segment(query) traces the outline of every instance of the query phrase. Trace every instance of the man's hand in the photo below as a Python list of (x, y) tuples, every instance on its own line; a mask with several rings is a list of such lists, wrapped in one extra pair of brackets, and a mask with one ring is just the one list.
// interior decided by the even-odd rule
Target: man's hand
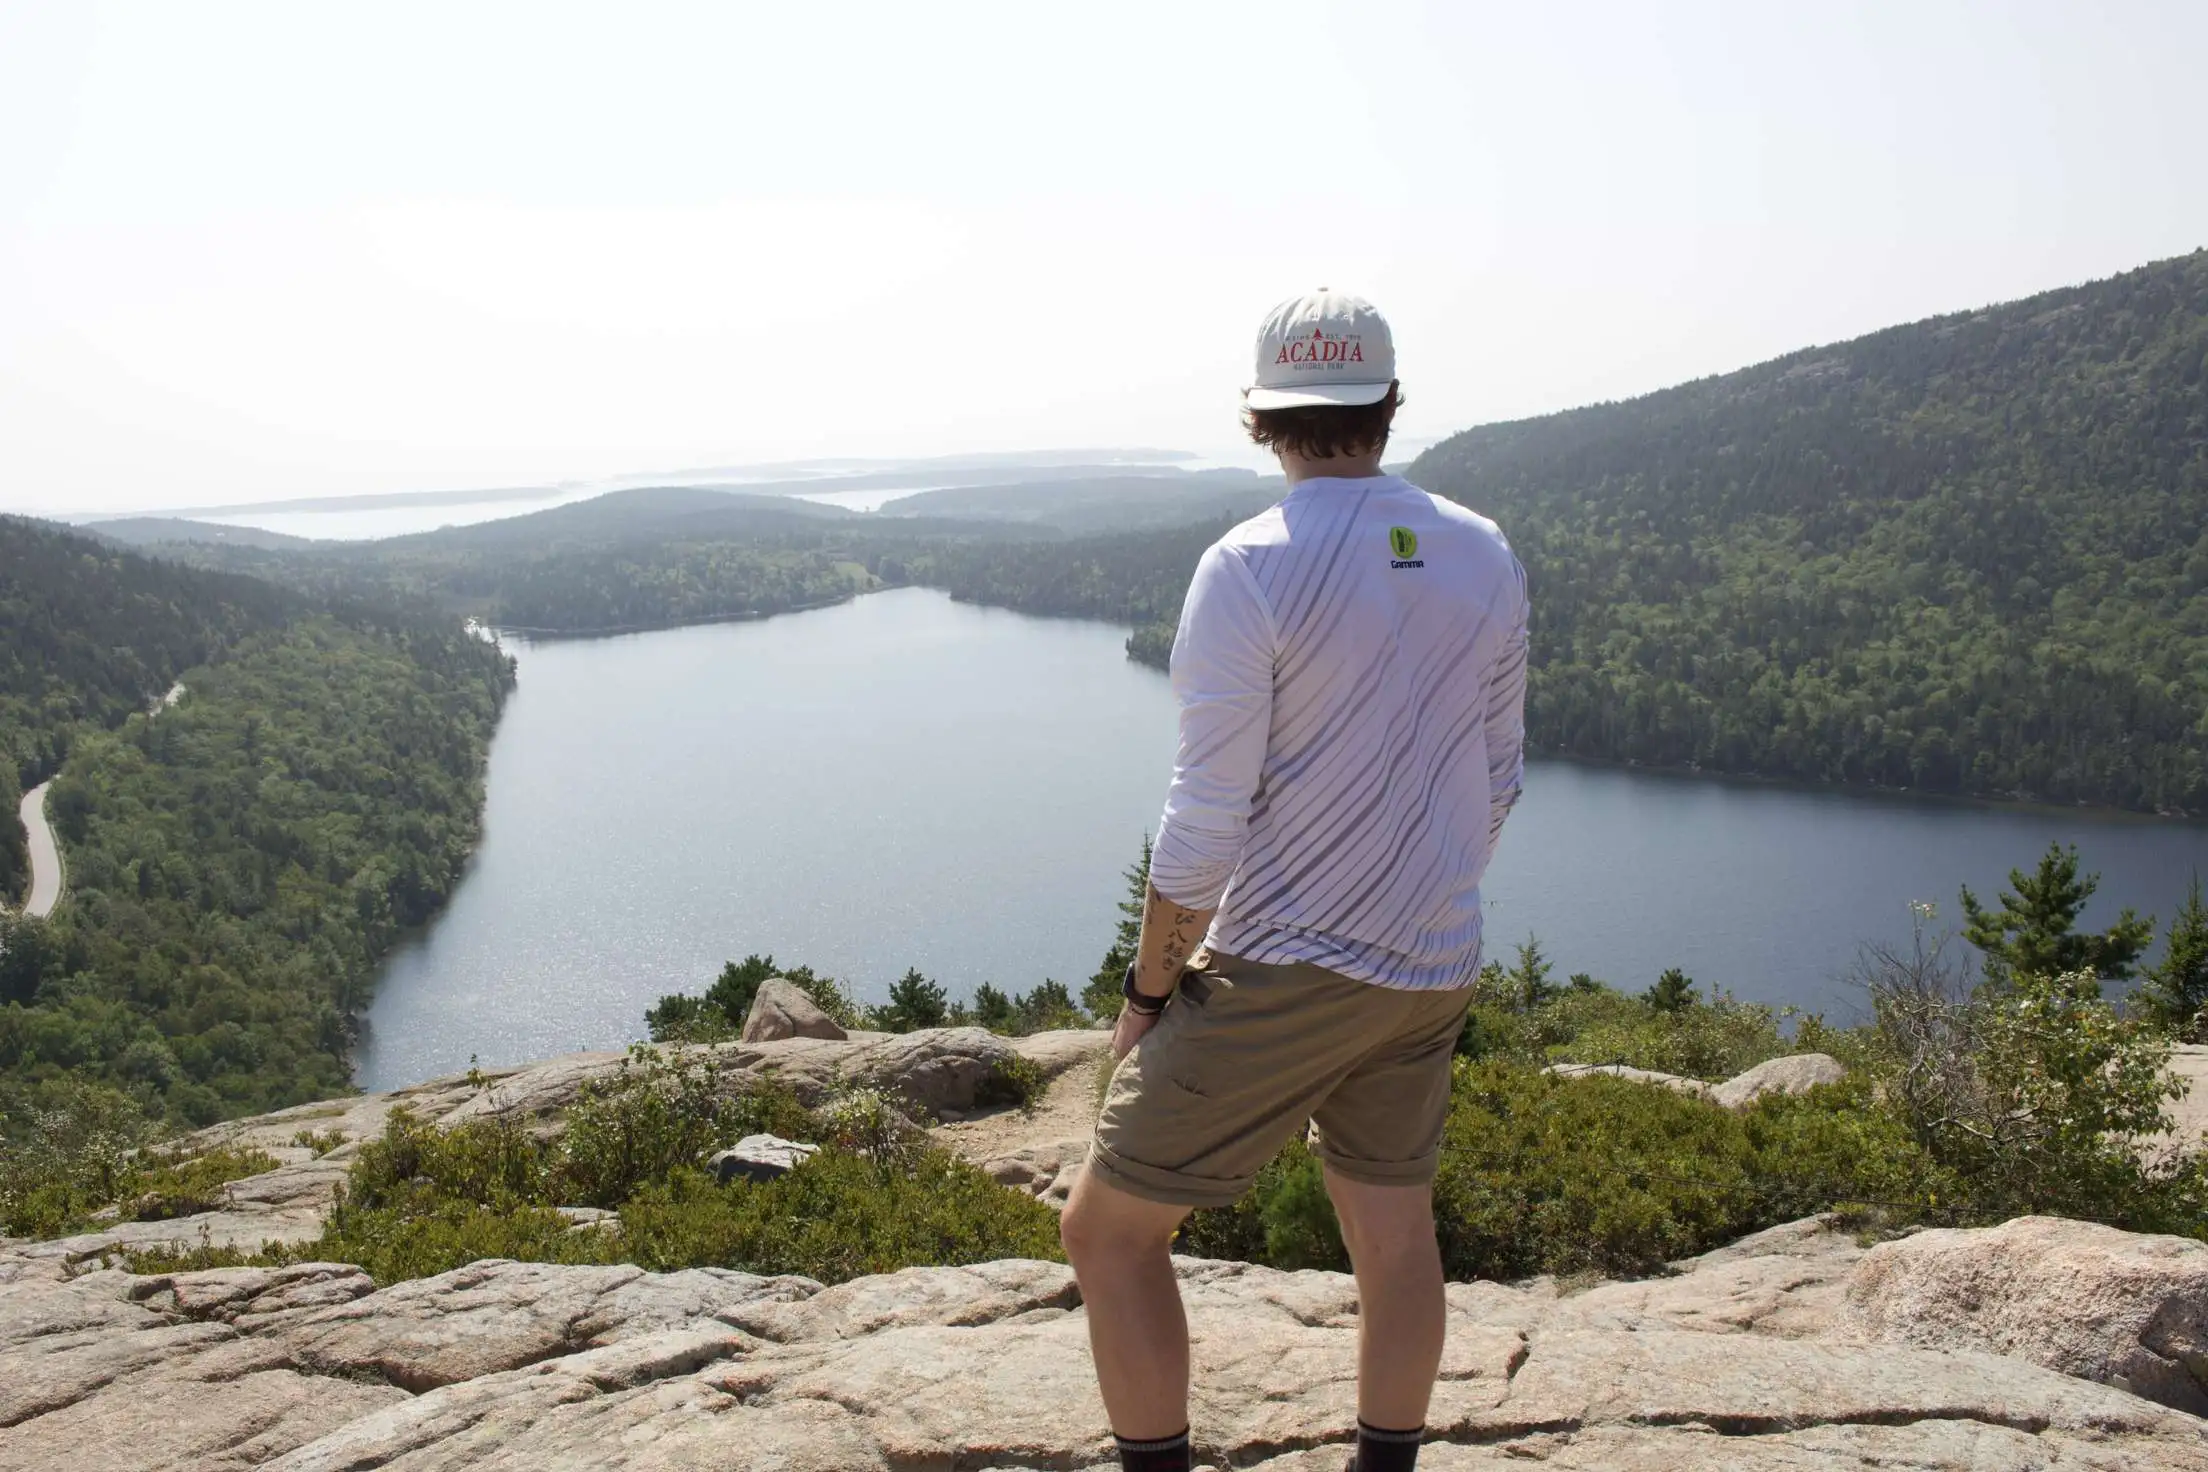
[(1144, 1013), (1124, 1004), (1114, 1029), (1112, 1044), (1112, 1053), (1115, 1063), (1126, 1056), (1141, 1039), (1156, 1026), (1163, 1013)]

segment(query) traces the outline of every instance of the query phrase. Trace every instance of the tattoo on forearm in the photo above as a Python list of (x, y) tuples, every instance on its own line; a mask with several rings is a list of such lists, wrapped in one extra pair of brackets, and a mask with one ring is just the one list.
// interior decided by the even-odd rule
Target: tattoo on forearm
[(1190, 910), (1161, 895), (1153, 888), (1147, 893), (1141, 941), (1138, 951), (1137, 987), (1156, 996), (1169, 992), (1201, 946), (1214, 912), (1210, 910)]

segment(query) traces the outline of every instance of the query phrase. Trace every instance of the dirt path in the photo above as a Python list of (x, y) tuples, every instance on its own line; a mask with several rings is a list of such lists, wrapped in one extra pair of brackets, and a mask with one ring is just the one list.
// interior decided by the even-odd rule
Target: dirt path
[(1074, 1064), (1056, 1077), (1031, 1113), (1011, 1109), (937, 1127), (932, 1133), (952, 1150), (1002, 1182), (1027, 1191), (1052, 1204), (1061, 1206), (1085, 1159), (1097, 1112), (1101, 1074), (1110, 1061), (1102, 1055)]

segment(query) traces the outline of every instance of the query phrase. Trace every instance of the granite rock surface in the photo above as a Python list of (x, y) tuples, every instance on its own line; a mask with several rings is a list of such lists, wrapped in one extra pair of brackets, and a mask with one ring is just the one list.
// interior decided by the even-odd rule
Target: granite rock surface
[[(110, 1472), (261, 1467), (287, 1472), (710, 1468), (874, 1472), (914, 1468), (1113, 1466), (1077, 1290), (1064, 1266), (1027, 1260), (914, 1270), (835, 1285), (715, 1270), (672, 1273), (490, 1262), (377, 1291), (357, 1270), (332, 1264), (140, 1276), (0, 1253), (0, 1468)], [(2105, 1472), (2208, 1472), (2208, 1421), (2124, 1390), (1970, 1343), (1864, 1342), (1849, 1297), (1876, 1253), (1808, 1221), (1762, 1233), (1654, 1279), (1567, 1292), (1551, 1281), (1451, 1285), (1448, 1346), (1422, 1466), (1447, 1469), (1541, 1464), (1568, 1469), (2096, 1469)], [(1284, 1472), (1336, 1472), (1353, 1433), (1356, 1293), (1349, 1277), (1183, 1258), (1178, 1265), (1195, 1339), (1195, 1433), (1207, 1461)]]

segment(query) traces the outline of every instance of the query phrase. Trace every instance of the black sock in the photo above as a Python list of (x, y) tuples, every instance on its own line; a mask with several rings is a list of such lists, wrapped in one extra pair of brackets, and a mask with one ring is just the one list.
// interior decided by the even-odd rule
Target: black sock
[(1191, 1472), (1190, 1435), (1186, 1428), (1172, 1437), (1152, 1440), (1134, 1441), (1114, 1435), (1123, 1472)]
[(1402, 1431), (1374, 1427), (1359, 1418), (1357, 1444), (1353, 1465), (1355, 1472), (1413, 1472), (1423, 1435), (1423, 1426)]

